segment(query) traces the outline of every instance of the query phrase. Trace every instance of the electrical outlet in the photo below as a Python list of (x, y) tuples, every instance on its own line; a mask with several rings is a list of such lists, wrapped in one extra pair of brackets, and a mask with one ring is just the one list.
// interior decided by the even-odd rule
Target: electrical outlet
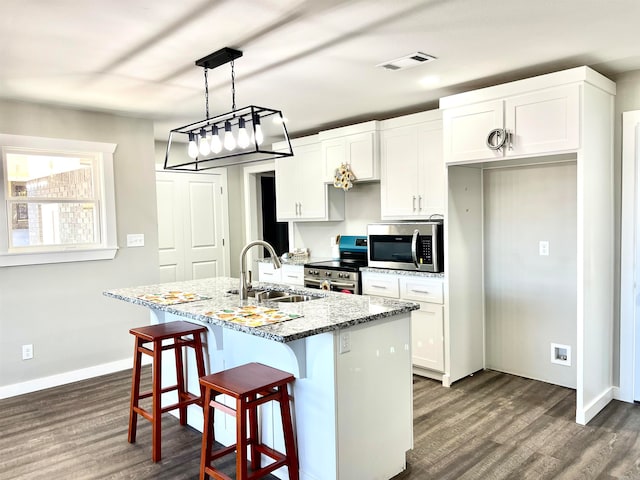
[(547, 241), (540, 241), (539, 244), (539, 255), (542, 256), (548, 256), (549, 254), (549, 242)]
[(340, 332), (340, 339), (339, 352), (342, 354), (346, 353), (350, 351), (350, 333), (348, 332)]
[(22, 345), (22, 359), (25, 360), (32, 359), (33, 357), (33, 346), (32, 344)]

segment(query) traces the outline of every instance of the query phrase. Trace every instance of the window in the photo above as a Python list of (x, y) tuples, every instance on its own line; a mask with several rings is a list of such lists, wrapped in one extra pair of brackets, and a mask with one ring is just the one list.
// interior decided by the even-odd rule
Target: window
[(0, 135), (2, 162), (0, 192), (5, 204), (0, 210), (0, 266), (6, 266), (107, 259), (112, 259), (117, 251), (115, 229), (115, 215), (113, 177), (113, 160), (114, 144), (7, 135)]

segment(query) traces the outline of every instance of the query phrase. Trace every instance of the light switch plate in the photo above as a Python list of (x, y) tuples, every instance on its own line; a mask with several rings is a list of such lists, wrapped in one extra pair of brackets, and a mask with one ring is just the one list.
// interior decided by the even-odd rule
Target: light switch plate
[(144, 234), (128, 234), (127, 237), (127, 247), (143, 247), (144, 245)]

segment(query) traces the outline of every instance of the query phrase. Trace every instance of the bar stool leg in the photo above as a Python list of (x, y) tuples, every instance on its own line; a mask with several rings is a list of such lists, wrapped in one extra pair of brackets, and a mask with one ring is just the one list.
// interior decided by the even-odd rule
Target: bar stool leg
[[(177, 393), (179, 403), (186, 399), (186, 390), (183, 366), (183, 351), (179, 339), (175, 339), (176, 347), (174, 348), (176, 369)], [(178, 408), (179, 412), (179, 420), (181, 425), (186, 425), (187, 421), (187, 406), (181, 406)]]
[(215, 413), (210, 404), (211, 400), (211, 390), (206, 388), (203, 401), (204, 415), (204, 419), (202, 440), (200, 469), (199, 480), (205, 480), (206, 476), (205, 469), (210, 463), (212, 449), (214, 441), (214, 427), (213, 422)]
[(280, 394), (280, 407), (282, 422), (284, 437), (285, 449), (285, 453), (287, 457), (287, 462), (290, 480), (299, 480), (299, 470), (298, 459), (295, 445), (290, 406), (290, 398), (288, 392), (288, 388), (287, 383), (278, 387)]
[[(206, 375), (204, 364), (204, 360), (203, 347), (200, 333), (194, 334), (194, 346), (198, 377), (201, 378)], [(202, 384), (199, 384), (200, 390), (200, 398), (204, 400), (205, 388)], [(202, 406), (206, 405), (204, 402)]]
[(237, 431), (236, 446), (236, 468), (237, 480), (246, 480), (248, 475), (247, 458), (247, 414), (246, 399), (242, 397), (239, 397), (236, 402)]
[[(261, 466), (261, 455), (256, 448), (259, 442), (258, 437), (258, 423), (257, 406), (254, 405), (249, 408), (249, 443), (251, 446), (251, 467), (253, 471), (259, 470)], [(250, 395), (248, 400), (250, 404), (257, 399), (257, 395)]]
[(161, 379), (162, 349), (162, 340), (154, 341), (153, 354), (153, 367), (152, 408), (152, 462), (159, 462), (161, 458), (161, 399), (162, 394)]
[(128, 438), (128, 443), (135, 443), (137, 430), (137, 420), (138, 414), (134, 409), (138, 407), (139, 403), (140, 380), (141, 374), (141, 358), (142, 354), (139, 349), (142, 345), (142, 342), (140, 338), (136, 337), (134, 348), (134, 356), (132, 382), (130, 404)]

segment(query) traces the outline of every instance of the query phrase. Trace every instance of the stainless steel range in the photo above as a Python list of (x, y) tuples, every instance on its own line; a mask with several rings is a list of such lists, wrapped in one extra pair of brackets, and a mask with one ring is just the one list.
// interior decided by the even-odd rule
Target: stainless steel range
[(304, 265), (304, 287), (321, 289), (354, 294), (361, 294), (361, 288), (360, 267), (367, 265), (367, 236), (341, 236), (339, 244), (340, 260), (308, 263)]

